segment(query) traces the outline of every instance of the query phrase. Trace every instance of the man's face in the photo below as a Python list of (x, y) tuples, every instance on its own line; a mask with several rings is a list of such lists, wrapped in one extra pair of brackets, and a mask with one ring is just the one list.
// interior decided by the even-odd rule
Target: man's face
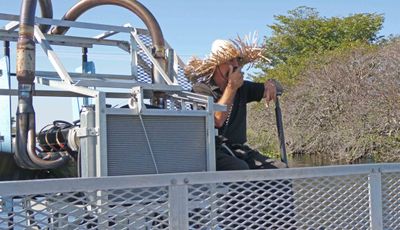
[(221, 90), (225, 90), (226, 87), (230, 79), (230, 73), (237, 71), (240, 71), (241, 65), (240, 67), (240, 62), (239, 58), (235, 58), (230, 60), (225, 63), (218, 65), (214, 74), (214, 80), (220, 88)]
[(222, 75), (219, 77), (222, 77), (227, 83), (229, 78), (230, 66), (231, 66), (233, 71), (231, 72), (234, 72), (240, 67), (238, 58), (234, 58), (225, 63), (221, 64), (217, 67), (219, 70), (219, 75)]

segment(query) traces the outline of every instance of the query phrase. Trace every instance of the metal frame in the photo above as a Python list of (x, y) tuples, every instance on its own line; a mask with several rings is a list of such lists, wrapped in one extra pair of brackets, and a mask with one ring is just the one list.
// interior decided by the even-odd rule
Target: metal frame
[[(250, 182), (275, 181), (286, 180), (295, 181), (299, 179), (315, 179), (327, 177), (346, 178), (358, 178), (364, 175), (368, 177), (369, 193), (369, 208), (370, 212), (369, 227), (372, 229), (383, 229), (384, 225), (383, 206), (384, 197), (381, 179), (382, 174), (397, 180), (400, 176), (400, 164), (369, 164), (367, 165), (335, 166), (307, 168), (300, 168), (269, 170), (256, 170), (220, 172), (178, 173), (174, 174), (108, 177), (94, 178), (66, 179), (0, 182), (0, 198), (8, 200), (11, 197), (20, 197), (31, 196), (37, 194), (47, 194), (45, 196), (52, 194), (60, 194), (81, 191), (93, 191), (122, 190), (126, 189), (168, 187), (169, 189), (169, 217), (168, 221), (170, 229), (187, 229), (189, 225), (189, 211), (194, 199), (188, 192), (189, 187), (194, 185), (223, 184), (234, 182)], [(139, 210), (143, 210), (138, 202), (137, 210), (128, 205), (126, 211)], [(298, 222), (293, 225), (302, 228), (308, 227), (307, 223), (302, 223)], [(311, 192), (310, 196), (320, 193), (316, 184), (314, 188)], [(0, 227), (4, 226), (7, 222), (4, 218), (0, 218)], [(392, 226), (400, 226), (400, 221), (398, 218), (391, 221), (398, 221)], [(106, 207), (103, 205), (99, 212), (107, 212)], [(5, 214), (8, 209), (1, 209), (0, 216)], [(216, 202), (212, 199), (207, 201), (201, 201), (200, 203), (205, 204), (208, 202)], [(337, 219), (337, 226), (340, 226), (342, 219)], [(160, 201), (156, 199), (153, 201), (155, 205)], [(93, 199), (100, 199), (99, 195)], [(329, 200), (329, 196), (324, 198)], [(324, 221), (324, 217), (319, 220)], [(224, 193), (227, 191), (219, 191)], [(142, 215), (146, 215), (145, 211)]]
[[(116, 26), (41, 18), (36, 17), (36, 23), (57, 26), (64, 26), (94, 30), (104, 30), (98, 36), (89, 37), (43, 34), (36, 25), (34, 29), (34, 34), (36, 41), (40, 45), (56, 72), (44, 71), (36, 71), (36, 80), (37, 84), (45, 85), (57, 90), (44, 90), (36, 91), (36, 95), (42, 96), (85, 97), (93, 98), (94, 108), (94, 127), (83, 127), (81, 131), (82, 149), (91, 153), (96, 152), (94, 157), (87, 154), (82, 163), (86, 169), (92, 165), (94, 159), (96, 167), (94, 171), (90, 170), (83, 176), (95, 176), (99, 177), (107, 175), (107, 132), (106, 115), (110, 113), (131, 114), (174, 116), (202, 116), (206, 118), (207, 124), (207, 170), (215, 170), (214, 141), (215, 132), (213, 122), (213, 111), (226, 109), (214, 104), (211, 98), (183, 91), (176, 80), (170, 81), (176, 77), (179, 65), (182, 69), (183, 62), (169, 46), (169, 67), (168, 74), (162, 68), (138, 35), (149, 35), (148, 30), (135, 28), (128, 24), (121, 26)], [(78, 73), (69, 73), (51, 46), (56, 45), (90, 48), (96, 45), (113, 46), (130, 53), (131, 63), (131, 75), (96, 74)], [(145, 109), (143, 90), (150, 91), (159, 91), (166, 92), (172, 99), (182, 101), (182, 109), (178, 111), (159, 110)], [(144, 64), (144, 71), (150, 71), (145, 61), (138, 53), (139, 49), (147, 55), (155, 69), (159, 72), (166, 84), (150, 84), (137, 81), (138, 65)], [(140, 110), (128, 109), (106, 109), (106, 100), (113, 98), (131, 98), (132, 88), (142, 92), (139, 100)], [(14, 31), (18, 26), (19, 15), (0, 14), (0, 20), (6, 20), (10, 21), (4, 28), (0, 29), (0, 40), (17, 41), (19, 32)], [(129, 37), (129, 41), (108, 39), (113, 35), (124, 32)], [(16, 90), (0, 89), (0, 95), (16, 95)], [(95, 130), (89, 139), (95, 137), (97, 141), (86, 141), (89, 130)], [(194, 110), (186, 110), (185, 106), (191, 104)]]
[[(273, 180), (314, 178), (325, 177), (336, 177), (358, 175), (369, 175), (373, 173), (379, 175), (390, 173), (400, 173), (400, 163), (384, 163), (380, 164), (370, 164), (350, 165), (311, 167), (282, 169), (229, 171), (207, 172), (175, 173), (159, 175), (144, 175), (122, 176), (87, 178), (44, 179), (40, 180), (12, 181), (4, 181), (0, 182), (0, 196), (18, 196), (34, 194), (40, 194), (61, 192), (88, 191), (107, 189), (140, 188), (148, 187), (199, 184), (221, 183), (230, 182)], [(376, 183), (377, 178), (371, 177), (369, 179), (372, 183)], [(374, 189), (369, 191), (376, 191)]]
[[(11, 129), (11, 110), (12, 112), (11, 103), (11, 94), (0, 94), (0, 111), (7, 116), (0, 120), (0, 152), (13, 152)], [(0, 87), (5, 89), (5, 91), (9, 91), (11, 86), (9, 70), (9, 57), (4, 57), (0, 59)]]

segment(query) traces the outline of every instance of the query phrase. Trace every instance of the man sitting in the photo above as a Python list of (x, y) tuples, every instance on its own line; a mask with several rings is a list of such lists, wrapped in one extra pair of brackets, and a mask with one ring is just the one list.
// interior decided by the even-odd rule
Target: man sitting
[(215, 40), (212, 45), (210, 56), (203, 60), (195, 58), (191, 59), (185, 69), (185, 74), (194, 83), (193, 88), (193, 92), (213, 97), (215, 102), (222, 105), (226, 105), (228, 111), (215, 112), (215, 126), (218, 130), (219, 135), (216, 141), (216, 170), (223, 170), (267, 169), (272, 168), (284, 167), (284, 164), (272, 160), (246, 145), (247, 139), (246, 131), (247, 115), (247, 103), (260, 100), (264, 97), (267, 104), (276, 99), (276, 92), (278, 83), (270, 79), (264, 83), (254, 83), (243, 79), (242, 67), (246, 64), (254, 62), (261, 58), (261, 49), (254, 44), (248, 44), (239, 38), (235, 41), (223, 40)]

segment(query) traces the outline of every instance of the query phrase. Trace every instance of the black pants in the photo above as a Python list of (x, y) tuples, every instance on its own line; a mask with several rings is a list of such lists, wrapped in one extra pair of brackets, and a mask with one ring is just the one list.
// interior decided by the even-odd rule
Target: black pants
[(219, 145), (216, 149), (216, 167), (217, 171), (232, 170), (260, 169), (274, 169), (284, 167), (283, 163), (273, 160), (261, 154), (259, 151), (252, 149), (247, 145)]

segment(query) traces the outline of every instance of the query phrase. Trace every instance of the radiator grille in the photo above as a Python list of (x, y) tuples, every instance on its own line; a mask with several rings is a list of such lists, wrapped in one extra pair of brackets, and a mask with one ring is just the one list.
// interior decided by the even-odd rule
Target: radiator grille
[[(207, 160), (206, 153), (206, 140), (205, 117), (175, 116), (151, 116), (147, 115), (142, 117), (152, 148), (159, 173), (185, 172), (206, 171)], [(130, 115), (107, 115), (107, 144), (108, 162), (107, 162), (109, 176), (124, 175), (152, 174), (156, 173), (155, 166), (153, 162), (142, 125), (138, 116)]]

